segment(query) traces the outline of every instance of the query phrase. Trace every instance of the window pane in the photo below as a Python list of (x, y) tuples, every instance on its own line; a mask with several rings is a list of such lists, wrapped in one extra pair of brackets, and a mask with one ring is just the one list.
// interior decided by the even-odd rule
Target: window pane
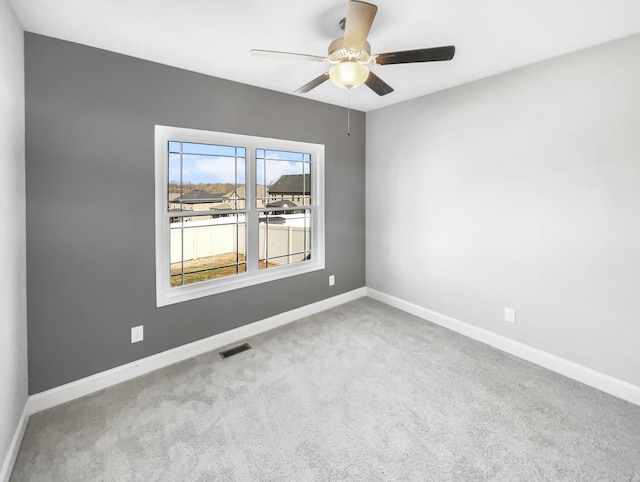
[[(268, 195), (268, 187), (265, 181), (265, 163), (264, 158), (257, 157), (256, 160), (256, 207), (265, 207), (267, 203)], [(259, 149), (257, 152), (261, 152)]]
[(257, 149), (256, 154), (256, 207), (278, 207), (277, 203), (290, 202), (297, 206), (311, 204), (311, 155), (306, 153)]
[(216, 217), (218, 212), (245, 208), (245, 190), (246, 148), (196, 143), (181, 143), (172, 141), (168, 144), (178, 152), (169, 152), (169, 210), (178, 211), (216, 212)]
[[(168, 186), (168, 197), (169, 205), (168, 207), (169, 211), (178, 211), (182, 210), (181, 195), (181, 189), (182, 185), (181, 180), (181, 165), (180, 161), (181, 157), (179, 154), (170, 153), (168, 161), (168, 177), (169, 181)], [(173, 145), (177, 143), (169, 143)]]
[(302, 161), (304, 155), (303, 153), (295, 152), (283, 151), (267, 150), (265, 153), (265, 158), (270, 159), (278, 160), (295, 161)]
[(193, 154), (201, 154), (213, 156), (225, 156), (234, 157), (236, 154), (236, 147), (232, 146), (224, 146), (208, 144), (190, 143), (183, 143), (182, 148), (182, 153)]
[(212, 156), (185, 154), (182, 157), (182, 172), (183, 184), (235, 184), (236, 172), (236, 157)]
[(170, 247), (171, 259), (170, 266), (171, 286), (173, 287), (240, 274), (246, 271), (245, 256), (246, 237), (245, 226), (245, 218), (244, 213), (214, 218), (210, 216), (196, 216), (179, 218), (170, 224)]
[(294, 263), (310, 259), (311, 243), (311, 210), (275, 210), (260, 216), (259, 231), (259, 269), (267, 269), (282, 265)]

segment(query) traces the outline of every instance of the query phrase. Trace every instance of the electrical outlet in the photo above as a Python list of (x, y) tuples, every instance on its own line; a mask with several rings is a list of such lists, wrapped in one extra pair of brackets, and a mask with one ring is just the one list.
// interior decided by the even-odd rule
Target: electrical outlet
[(131, 343), (135, 343), (143, 341), (144, 335), (143, 329), (143, 325), (139, 325), (141, 326), (132, 327), (131, 330)]
[(512, 308), (509, 308), (505, 307), (504, 310), (504, 315), (505, 321), (509, 322), (510, 323), (516, 323), (516, 310)]
[(330, 275), (329, 278), (329, 286), (334, 286), (335, 284), (335, 275)]

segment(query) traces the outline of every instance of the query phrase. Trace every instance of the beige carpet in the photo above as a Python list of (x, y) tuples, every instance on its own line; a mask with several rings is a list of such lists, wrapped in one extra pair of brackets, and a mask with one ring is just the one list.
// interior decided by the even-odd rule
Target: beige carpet
[(207, 354), (31, 417), (11, 481), (245, 481), (508, 480), (627, 481), (640, 480), (640, 408), (597, 391), (367, 298), (363, 298), (249, 340), (252, 349), (224, 360), (216, 353)]

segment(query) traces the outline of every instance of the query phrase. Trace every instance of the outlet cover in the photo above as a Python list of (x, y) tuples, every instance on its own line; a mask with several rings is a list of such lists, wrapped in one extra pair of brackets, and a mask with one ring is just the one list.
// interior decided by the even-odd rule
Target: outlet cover
[(330, 275), (329, 278), (329, 286), (334, 286), (335, 284), (335, 275)]
[(135, 343), (143, 341), (144, 335), (143, 329), (143, 325), (138, 325), (140, 326), (132, 327), (131, 330), (131, 343)]
[(509, 322), (510, 323), (515, 323), (516, 321), (516, 313), (515, 309), (505, 307), (504, 310), (504, 315), (505, 321)]

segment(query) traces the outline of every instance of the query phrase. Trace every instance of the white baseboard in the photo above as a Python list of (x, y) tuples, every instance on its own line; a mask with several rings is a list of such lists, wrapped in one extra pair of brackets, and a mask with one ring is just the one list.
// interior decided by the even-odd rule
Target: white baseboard
[(193, 357), (237, 342), (316, 313), (320, 312), (362, 297), (366, 296), (366, 288), (363, 287), (352, 291), (240, 327), (123, 365), (34, 395), (30, 396), (27, 405), (29, 415), (81, 397), (156, 370)]
[(28, 411), (28, 403), (26, 403), (19, 420), (10, 445), (2, 463), (0, 470), (0, 482), (8, 482), (17, 457), (24, 434), (27, 426), (29, 414)]
[(506, 337), (453, 318), (370, 288), (366, 288), (366, 293), (369, 297), (456, 332), (533, 363), (634, 404), (640, 405), (640, 387), (573, 362)]

